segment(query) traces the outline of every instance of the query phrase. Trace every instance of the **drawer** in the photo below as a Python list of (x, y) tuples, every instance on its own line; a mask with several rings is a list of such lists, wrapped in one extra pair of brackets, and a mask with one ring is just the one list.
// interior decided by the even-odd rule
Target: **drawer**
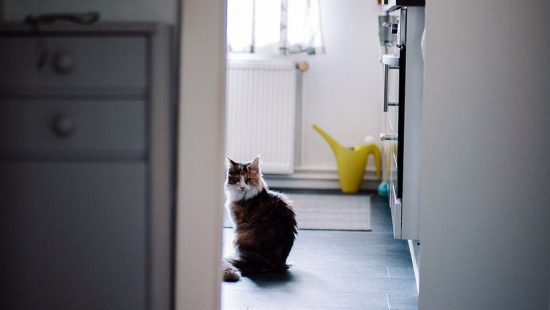
[[(143, 302), (147, 287), (148, 253), (149, 239), (148, 235), (147, 182), (147, 167), (145, 163), (52, 163), (48, 162), (32, 163), (13, 163), (0, 163), (0, 204), (2, 211), (0, 218), (0, 252), (2, 256), (0, 270), (2, 284), (9, 285), (8, 294), (3, 292), (0, 302), (0, 309), (99, 309), (104, 310), (123, 309), (142, 310), (146, 308)], [(32, 298), (27, 297), (32, 292)]]
[(22, 158), (29, 157), (35, 158), (68, 157), (82, 158), (97, 157), (143, 157), (145, 153), (146, 134), (145, 105), (142, 101), (63, 101), (59, 100), (43, 101), (17, 101), (0, 101), (0, 157)]
[(142, 37), (63, 37), (45, 36), (37, 37), (30, 36), (26, 37), (0, 37), (0, 49), (2, 53), (0, 60), (0, 88), (2, 92), (14, 93), (34, 91), (49, 93), (64, 89), (71, 89), (71, 91), (90, 91), (95, 92), (101, 89), (121, 88), (131, 90), (142, 90), (146, 84), (146, 40)]

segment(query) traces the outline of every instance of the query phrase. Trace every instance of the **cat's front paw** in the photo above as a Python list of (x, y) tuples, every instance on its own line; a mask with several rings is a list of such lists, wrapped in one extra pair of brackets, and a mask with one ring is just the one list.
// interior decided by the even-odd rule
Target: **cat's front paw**
[(228, 266), (224, 268), (223, 273), (223, 281), (226, 282), (234, 282), (239, 281), (240, 277), (239, 271), (234, 267), (232, 266)]

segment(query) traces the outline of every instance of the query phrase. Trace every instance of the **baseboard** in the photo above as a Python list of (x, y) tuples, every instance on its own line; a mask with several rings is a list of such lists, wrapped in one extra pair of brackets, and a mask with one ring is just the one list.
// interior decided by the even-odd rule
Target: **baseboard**
[[(337, 171), (333, 170), (296, 169), (293, 174), (265, 174), (264, 178), (270, 187), (279, 188), (302, 189), (313, 189), (336, 190), (340, 189), (340, 185)], [(376, 178), (375, 172), (367, 170), (360, 188), (360, 190), (371, 191), (376, 191), (381, 181), (380, 179)]]

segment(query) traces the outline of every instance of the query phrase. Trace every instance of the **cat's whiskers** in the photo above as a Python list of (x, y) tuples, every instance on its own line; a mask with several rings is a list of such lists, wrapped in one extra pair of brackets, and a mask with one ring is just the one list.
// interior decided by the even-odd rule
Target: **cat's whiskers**
[(255, 196), (262, 191), (264, 187), (263, 186), (253, 187), (244, 188), (238, 185), (228, 185), (227, 188), (226, 193), (226, 197), (231, 201), (239, 201), (245, 199), (249, 199)]

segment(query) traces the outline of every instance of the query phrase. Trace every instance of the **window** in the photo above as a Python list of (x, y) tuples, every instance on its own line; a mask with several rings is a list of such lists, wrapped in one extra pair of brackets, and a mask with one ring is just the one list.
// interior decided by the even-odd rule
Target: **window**
[(228, 19), (227, 23), (228, 51), (236, 53), (281, 54), (307, 53), (311, 55), (325, 52), (322, 40), (320, 10), (319, 0), (228, 0)]

